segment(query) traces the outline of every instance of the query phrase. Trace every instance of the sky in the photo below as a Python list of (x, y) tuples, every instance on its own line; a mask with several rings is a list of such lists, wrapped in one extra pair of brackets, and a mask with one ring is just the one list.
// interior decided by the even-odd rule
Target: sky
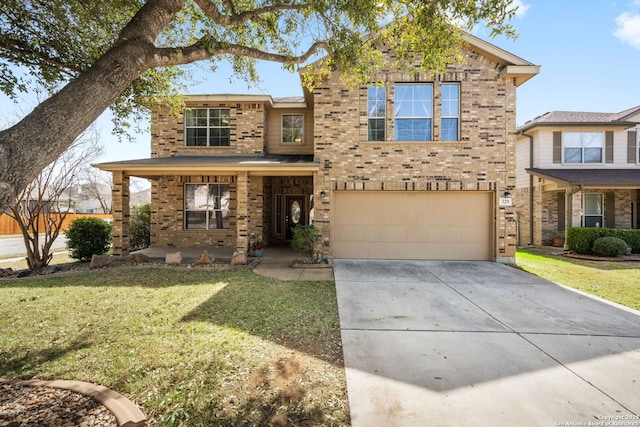
[[(479, 28), (474, 31), (475, 35), (513, 54), (541, 67), (540, 74), (518, 87), (517, 112), (517, 124), (521, 125), (548, 111), (618, 112), (640, 105), (640, 0), (515, 0), (520, 5), (517, 17), (511, 22), (520, 36), (515, 40), (499, 37), (492, 40), (485, 29)], [(262, 80), (258, 87), (248, 88), (243, 81), (230, 81), (233, 72), (221, 64), (215, 72), (208, 71), (205, 64), (196, 75), (197, 82), (189, 86), (188, 94), (241, 93), (253, 93), (268, 94), (274, 97), (301, 96), (302, 92), (298, 75), (283, 71), (278, 64), (262, 63), (257, 67)], [(137, 135), (134, 142), (120, 142), (110, 134), (110, 114), (106, 113), (97, 121), (105, 151), (99, 162), (145, 158), (150, 156), (150, 136), (148, 132)], [(15, 106), (5, 97), (0, 96), (0, 113), (5, 114)]]

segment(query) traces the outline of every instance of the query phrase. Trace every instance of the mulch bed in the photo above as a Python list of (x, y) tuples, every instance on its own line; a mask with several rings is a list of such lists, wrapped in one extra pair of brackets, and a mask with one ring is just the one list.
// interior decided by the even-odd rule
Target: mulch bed
[(640, 254), (625, 255), (618, 257), (609, 257), (593, 255), (585, 255), (568, 252), (563, 255), (564, 256), (570, 258), (587, 260), (594, 261), (622, 262), (630, 261), (635, 262), (640, 262)]
[(97, 427), (117, 427), (116, 418), (108, 409), (92, 398), (79, 393), (58, 388), (12, 384), (0, 384), (0, 427), (40, 426), (47, 427), (70, 426)]

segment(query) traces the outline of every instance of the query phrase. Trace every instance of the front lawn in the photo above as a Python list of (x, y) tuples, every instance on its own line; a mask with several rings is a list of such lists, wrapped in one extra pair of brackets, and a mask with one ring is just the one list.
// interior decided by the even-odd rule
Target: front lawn
[(640, 262), (615, 262), (583, 260), (548, 254), (535, 249), (519, 249), (516, 255), (517, 265), (524, 270), (554, 282), (580, 290), (635, 309), (640, 311)]
[(280, 281), (259, 276), (248, 270), (217, 271), (206, 268), (129, 267), (43, 277), (0, 281), (0, 378), (78, 379), (107, 386), (125, 395), (142, 407), (151, 424), (208, 426), (263, 425), (349, 425), (349, 417), (334, 282)]

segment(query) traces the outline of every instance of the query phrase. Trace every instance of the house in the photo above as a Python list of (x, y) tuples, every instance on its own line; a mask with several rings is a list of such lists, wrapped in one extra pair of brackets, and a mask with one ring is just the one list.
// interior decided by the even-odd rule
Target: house
[(539, 72), (539, 67), (471, 35), (465, 35), (465, 63), (448, 65), (446, 73), (431, 77), (421, 72), (417, 74), (384, 69), (371, 76), (371, 84), (350, 90), (336, 73), (315, 86), (312, 92), (304, 88), (302, 97), (274, 98), (268, 95), (211, 94), (187, 96), (185, 112), (174, 118), (165, 107), (151, 112), (151, 158), (99, 164), (98, 168), (113, 172), (114, 254), (128, 252), (128, 183), (132, 175), (152, 180), (152, 247), (225, 247), (246, 253), (252, 233), (262, 233), (271, 242), (287, 242), (295, 225), (313, 223), (321, 232), (326, 254), (342, 258), (495, 260), (512, 263), (516, 246), (516, 212), (509, 196), (516, 186), (515, 160), (516, 88)]
[(519, 128), (517, 134), (517, 188), (515, 197), (518, 208), (520, 245), (547, 245), (555, 235), (564, 236), (567, 227), (639, 228), (640, 180), (640, 145), (639, 141), (640, 105), (618, 113), (600, 113), (557, 111), (547, 113), (528, 122)]

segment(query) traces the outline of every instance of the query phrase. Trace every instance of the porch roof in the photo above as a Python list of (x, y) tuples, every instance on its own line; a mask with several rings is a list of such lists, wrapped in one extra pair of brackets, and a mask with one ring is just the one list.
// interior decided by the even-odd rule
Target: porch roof
[(618, 188), (640, 188), (640, 168), (620, 169), (545, 169), (531, 168), (526, 170), (529, 174), (553, 181), (560, 187), (579, 186), (597, 187)]
[(168, 157), (150, 158), (103, 163), (91, 165), (105, 171), (124, 171), (130, 175), (149, 178), (165, 175), (198, 175), (207, 174), (230, 175), (245, 171), (253, 175), (286, 176), (309, 176), (319, 169), (319, 161), (310, 155), (267, 155), (261, 154), (251, 155), (236, 154), (232, 155), (179, 155)]

